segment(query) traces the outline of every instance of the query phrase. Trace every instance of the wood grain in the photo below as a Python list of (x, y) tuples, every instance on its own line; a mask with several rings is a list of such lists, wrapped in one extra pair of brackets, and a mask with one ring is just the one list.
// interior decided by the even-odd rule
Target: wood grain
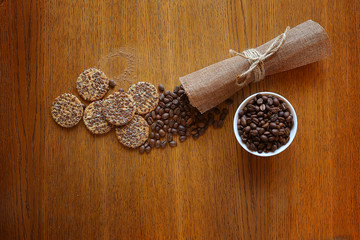
[[(199, 1), (187, 0), (181, 1), (53, 0), (41, 1), (1, 0), (0, 5), (0, 127), (0, 239), (360, 239), (360, 164), (359, 159), (360, 79), (360, 5), (358, 1), (338, 0)], [(271, 91), (279, 93), (291, 101), (297, 112), (299, 123), (298, 133), (291, 147), (280, 155), (265, 159), (249, 155), (238, 145), (232, 131), (232, 118), (228, 117), (222, 130), (212, 129), (196, 141), (190, 139), (173, 149), (155, 150), (146, 156), (124, 148), (117, 142), (114, 132), (101, 136), (92, 136), (82, 123), (71, 129), (62, 129), (50, 117), (50, 104), (55, 97), (65, 92), (76, 93), (75, 82), (79, 73), (86, 68), (97, 66), (100, 58), (121, 47), (135, 48), (138, 61), (135, 70), (129, 81), (119, 82), (119, 87), (127, 88), (131, 82), (142, 80), (156, 84), (163, 83), (171, 89), (179, 83), (179, 77), (228, 57), (228, 48), (239, 50), (260, 45), (281, 33), (287, 25), (294, 26), (308, 19), (318, 22), (326, 29), (332, 42), (333, 56), (328, 59), (287, 72), (275, 75), (241, 90), (234, 98), (234, 103), (230, 108), (230, 117), (244, 98), (257, 91)], [(110, 77), (119, 76), (126, 66), (125, 59), (115, 58), (108, 62), (106, 72)]]

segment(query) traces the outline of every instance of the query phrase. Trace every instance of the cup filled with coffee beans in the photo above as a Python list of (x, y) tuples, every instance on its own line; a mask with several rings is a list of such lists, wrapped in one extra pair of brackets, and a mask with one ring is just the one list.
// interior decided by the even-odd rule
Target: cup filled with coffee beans
[(251, 154), (264, 157), (273, 156), (282, 152), (290, 145), (296, 135), (297, 127), (297, 118), (295, 110), (288, 100), (278, 94), (270, 92), (259, 92), (248, 97), (241, 103), (236, 112), (234, 118), (234, 132), (237, 140), (242, 147)]

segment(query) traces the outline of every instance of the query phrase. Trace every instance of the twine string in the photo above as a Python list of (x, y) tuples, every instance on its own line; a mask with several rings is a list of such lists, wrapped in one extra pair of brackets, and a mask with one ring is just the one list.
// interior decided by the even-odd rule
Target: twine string
[[(284, 42), (290, 27), (288, 26), (284, 32), (277, 37), (269, 47), (263, 54), (259, 53), (256, 49), (251, 48), (243, 51), (244, 52), (239, 53), (231, 49), (229, 51), (232, 56), (240, 56), (248, 60), (250, 67), (244, 72), (238, 75), (235, 82), (238, 87), (244, 87), (253, 81), (256, 82), (261, 81), (265, 76), (265, 72), (264, 61), (278, 51)], [(253, 79), (250, 77), (253, 72), (254, 77)], [(244, 81), (239, 81), (244, 78), (245, 77)]]

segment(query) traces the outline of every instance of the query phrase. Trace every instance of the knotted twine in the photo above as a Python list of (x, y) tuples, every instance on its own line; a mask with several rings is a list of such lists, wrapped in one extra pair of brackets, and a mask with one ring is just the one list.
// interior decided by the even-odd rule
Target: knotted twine
[[(253, 48), (245, 50), (241, 53), (239, 53), (231, 49), (229, 51), (232, 56), (240, 56), (247, 59), (250, 65), (249, 69), (236, 77), (236, 85), (240, 87), (240, 88), (244, 87), (252, 82), (251, 73), (255, 74), (254, 75), (253, 81), (256, 82), (260, 81), (265, 78), (265, 74), (264, 61), (278, 51), (282, 45), (286, 38), (287, 33), (290, 29), (289, 25), (285, 31), (285, 32), (278, 36), (264, 53), (260, 54), (257, 50)], [(245, 80), (241, 82), (238, 81), (245, 77)]]

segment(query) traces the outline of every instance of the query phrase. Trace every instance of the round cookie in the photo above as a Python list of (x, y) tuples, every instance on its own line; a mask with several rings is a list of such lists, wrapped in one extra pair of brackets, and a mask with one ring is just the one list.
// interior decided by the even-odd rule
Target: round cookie
[(83, 120), (88, 130), (94, 134), (103, 134), (108, 132), (112, 129), (112, 125), (106, 121), (105, 117), (102, 113), (103, 100), (93, 102), (87, 106), (84, 112)]
[(64, 127), (69, 128), (74, 126), (79, 122), (83, 115), (83, 105), (79, 99), (75, 96), (72, 94), (66, 93), (57, 97), (52, 103), (51, 110), (51, 114), (53, 118), (60, 126)]
[(116, 128), (116, 135), (119, 141), (125, 146), (131, 148), (136, 148), (140, 146), (145, 143), (148, 139), (149, 133), (149, 126), (145, 119), (139, 115), (135, 115), (129, 124), (128, 124), (123, 127)]
[(108, 122), (112, 124), (117, 126), (121, 126), (127, 124), (134, 117), (135, 111), (135, 103), (132, 98), (130, 94), (123, 92), (115, 92), (108, 97), (104, 100), (103, 105), (102, 112)]
[(158, 104), (159, 100), (159, 95), (156, 88), (153, 84), (146, 82), (139, 82), (135, 84), (134, 84), (130, 87), (128, 91), (131, 95), (133, 98), (136, 104), (136, 112), (139, 114), (145, 114), (150, 112), (156, 108)]
[(91, 68), (86, 70), (81, 73), (77, 80), (76, 87), (78, 92), (83, 99), (89, 101), (94, 101), (103, 98), (109, 89), (109, 80), (103, 72), (95, 68)]

